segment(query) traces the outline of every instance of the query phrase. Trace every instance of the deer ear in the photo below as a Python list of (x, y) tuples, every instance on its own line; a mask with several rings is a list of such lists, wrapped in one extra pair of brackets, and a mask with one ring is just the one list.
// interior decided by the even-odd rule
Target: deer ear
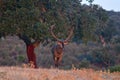
[(64, 41), (64, 45), (67, 45), (69, 42), (68, 41)]

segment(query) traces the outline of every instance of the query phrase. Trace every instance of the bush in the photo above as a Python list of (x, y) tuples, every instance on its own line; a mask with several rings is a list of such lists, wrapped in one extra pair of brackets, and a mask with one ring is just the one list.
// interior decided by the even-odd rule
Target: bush
[(120, 43), (120, 36), (114, 36), (111, 40), (112, 43)]
[(25, 62), (25, 56), (23, 55), (18, 55), (18, 61), (21, 62)]
[(116, 44), (115, 44), (114, 48), (115, 52), (119, 53), (120, 51), (120, 43)]
[(116, 58), (114, 54), (111, 52), (111, 48), (108, 48), (104, 47), (106, 48), (101, 48), (92, 50), (90, 53), (90, 54), (92, 58), (91, 63), (96, 64), (98, 65), (96, 66), (102, 67), (106, 67), (113, 66), (115, 63)]
[(85, 57), (81, 62), (79, 67), (82, 68), (89, 68), (90, 64), (90, 63)]
[(120, 72), (120, 65), (115, 65), (117, 66), (113, 66), (109, 68), (110, 70), (110, 72)]

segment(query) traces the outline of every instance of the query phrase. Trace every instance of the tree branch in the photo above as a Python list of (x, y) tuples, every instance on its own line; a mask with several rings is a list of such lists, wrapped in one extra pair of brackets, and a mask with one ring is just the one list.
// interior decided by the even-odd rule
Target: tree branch
[(19, 38), (23, 40), (24, 41), (26, 45), (30, 45), (31, 43), (31, 41), (29, 37), (24, 34), (18, 34)]

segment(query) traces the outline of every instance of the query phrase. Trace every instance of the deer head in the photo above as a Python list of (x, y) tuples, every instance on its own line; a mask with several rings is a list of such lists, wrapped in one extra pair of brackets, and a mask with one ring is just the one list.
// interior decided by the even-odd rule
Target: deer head
[(56, 40), (57, 41), (57, 45), (58, 45), (62, 48), (64, 48), (64, 44), (65, 45), (69, 43), (69, 39), (70, 39), (73, 33), (74, 27), (72, 27), (68, 36), (65, 40), (58, 39), (58, 38), (53, 32), (53, 28), (56, 26), (54, 25), (53, 25), (49, 28), (51, 28), (50, 31), (52, 35)]

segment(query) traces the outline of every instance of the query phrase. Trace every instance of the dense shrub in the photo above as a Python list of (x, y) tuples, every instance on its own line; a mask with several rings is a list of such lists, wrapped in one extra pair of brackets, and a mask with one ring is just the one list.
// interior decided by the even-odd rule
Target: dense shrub
[(79, 66), (81, 68), (89, 68), (90, 66), (90, 61), (88, 61), (85, 57), (81, 62)]
[(117, 66), (113, 66), (109, 68), (110, 70), (110, 72), (120, 72), (120, 65), (115, 65)]
[(6, 40), (1, 40), (0, 43), (0, 65), (3, 66), (8, 66), (17, 65), (21, 65), (21, 64), (26, 62), (26, 56), (25, 47), (24, 43), (20, 40), (18, 39), (20, 38), (7, 36), (5, 39)]
[(120, 43), (120, 36), (117, 35), (115, 36), (111, 39), (111, 42), (115, 44), (116, 43)]
[[(93, 45), (95, 43), (92, 43), (92, 45), (78, 44), (74, 43), (69, 43), (69, 44), (65, 46), (62, 62), (60, 68), (65, 69), (71, 69), (73, 64), (76, 68), (88, 68), (92, 66), (93, 68), (97, 68), (101, 69), (102, 66), (102, 68), (106, 68), (110, 66), (114, 66), (118, 64), (120, 64), (120, 60), (119, 47), (120, 45), (118, 44), (110, 45), (112, 44), (105, 46), (107, 47), (102, 47), (98, 45)], [(13, 37), (7, 37), (4, 41), (0, 41), (0, 65), (9, 65), (7, 66), (16, 65), (22, 65), (22, 63), (24, 63), (28, 62), (25, 45), (23, 41), (19, 40), (19, 38)], [(54, 66), (53, 57), (52, 53), (51, 52), (51, 46), (53, 46), (53, 44), (48, 44), (47, 46), (43, 46), (41, 43), (40, 45), (37, 49), (36, 47), (35, 51), (37, 59), (37, 63), (39, 67), (50, 68), (52, 66)]]
[(116, 44), (115, 43), (114, 50), (117, 52), (115, 53), (119, 53), (120, 51), (120, 43)]
[(114, 56), (113, 55), (110, 51), (110, 49), (104, 48), (98, 48), (100, 49), (96, 49), (92, 50), (90, 54), (92, 58), (91, 62), (94, 64), (97, 64), (99, 67), (101, 64), (101, 67), (106, 67), (111, 66), (115, 64), (115, 61), (116, 57)]

